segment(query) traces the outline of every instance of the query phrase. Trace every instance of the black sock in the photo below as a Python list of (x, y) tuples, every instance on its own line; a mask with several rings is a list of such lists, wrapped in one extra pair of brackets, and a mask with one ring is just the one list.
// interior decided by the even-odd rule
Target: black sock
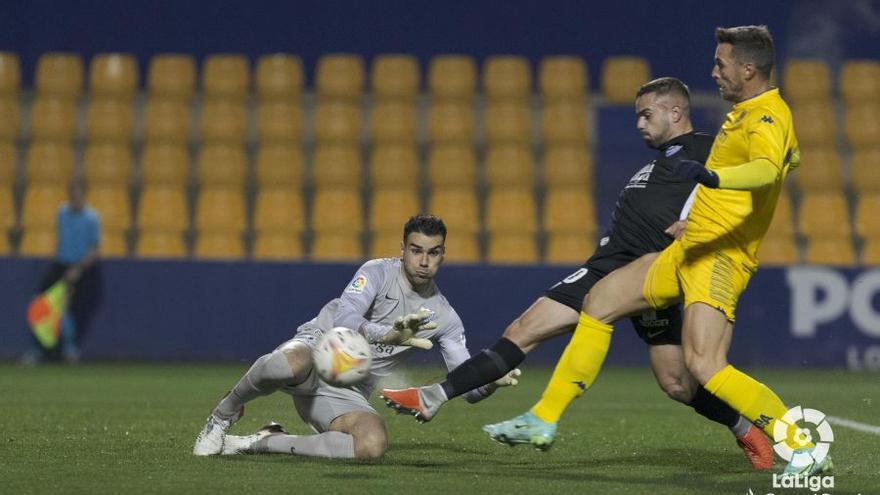
[(694, 397), (688, 405), (695, 409), (697, 413), (711, 420), (726, 426), (732, 428), (736, 425), (740, 417), (739, 413), (734, 410), (726, 403), (714, 395), (710, 393), (701, 386), (698, 389)]
[(493, 382), (511, 371), (525, 359), (525, 355), (519, 347), (508, 339), (502, 337), (495, 344), (475, 355), (447, 374), (446, 379), (441, 385), (448, 399), (461, 395), (469, 391)]

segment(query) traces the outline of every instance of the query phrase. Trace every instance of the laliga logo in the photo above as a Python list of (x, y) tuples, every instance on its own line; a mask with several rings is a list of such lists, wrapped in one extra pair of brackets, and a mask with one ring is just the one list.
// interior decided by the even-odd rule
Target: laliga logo
[[(830, 445), (834, 438), (832, 430), (824, 414), (820, 411), (808, 408), (803, 409), (800, 405), (789, 409), (786, 413), (774, 426), (774, 451), (785, 460), (790, 462), (795, 466), (800, 467), (822, 462), (829, 453)], [(801, 427), (798, 422), (803, 422), (813, 427)], [(815, 446), (811, 449), (794, 451), (798, 449), (807, 449), (811, 445)], [(813, 435), (818, 432), (818, 439)]]

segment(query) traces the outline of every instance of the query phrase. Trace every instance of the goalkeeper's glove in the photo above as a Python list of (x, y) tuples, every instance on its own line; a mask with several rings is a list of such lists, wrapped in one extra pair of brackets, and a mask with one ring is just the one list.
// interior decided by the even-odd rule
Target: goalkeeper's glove
[(437, 322), (426, 320), (433, 314), (428, 310), (422, 308), (419, 312), (405, 315), (397, 318), (391, 328), (379, 341), (385, 344), (409, 346), (427, 350), (433, 348), (433, 344), (429, 339), (415, 337), (414, 334), (418, 332), (437, 328)]
[(710, 188), (719, 188), (719, 178), (717, 174), (703, 166), (701, 163), (693, 160), (680, 160), (675, 170), (676, 175), (687, 180), (692, 180)]
[(521, 374), (521, 369), (515, 368), (502, 377), (495, 381), (493, 385), (497, 388), (509, 386), (514, 386), (518, 385), (518, 378)]

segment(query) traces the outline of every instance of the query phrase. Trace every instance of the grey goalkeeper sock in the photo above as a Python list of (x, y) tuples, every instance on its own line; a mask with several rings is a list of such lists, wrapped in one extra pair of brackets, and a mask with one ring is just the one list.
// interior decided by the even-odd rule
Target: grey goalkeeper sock
[(280, 453), (309, 456), (333, 458), (354, 458), (353, 436), (337, 431), (330, 431), (321, 434), (304, 436), (279, 434), (269, 436), (259, 441), (255, 450), (259, 452), (272, 453)]
[(214, 411), (214, 415), (223, 419), (229, 419), (234, 418), (246, 403), (258, 397), (273, 393), (286, 384), (295, 382), (295, 376), (285, 355), (280, 351), (276, 350), (257, 359), (251, 367), (227, 395), (223, 398)]

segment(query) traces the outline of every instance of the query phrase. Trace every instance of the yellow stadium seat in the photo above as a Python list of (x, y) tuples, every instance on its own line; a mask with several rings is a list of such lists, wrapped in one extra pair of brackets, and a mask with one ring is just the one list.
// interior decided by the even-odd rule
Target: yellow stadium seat
[(861, 104), (848, 107), (845, 116), (845, 132), (848, 143), (855, 148), (867, 148), (880, 146), (880, 105), (880, 99), (870, 104)]
[(269, 143), (273, 142), (284, 143), (297, 143), (302, 139), (303, 121), (303, 114), (302, 109), (296, 101), (272, 100), (260, 102), (258, 109), (257, 132), (260, 143)]
[(472, 188), (463, 188), (459, 189), (447, 189), (435, 190), (431, 196), (427, 212), (443, 219), (449, 231), (461, 236), (475, 234), (479, 232), (481, 228), (477, 198), (476, 194)]
[(2, 230), (2, 237), (5, 237), (6, 231), (15, 224), (15, 212), (13, 192), (12, 188), (6, 183), (0, 187), (0, 230)]
[(133, 55), (121, 53), (105, 53), (96, 55), (91, 59), (89, 73), (90, 89), (93, 96), (108, 97), (130, 100), (138, 90), (139, 76), (137, 62)]
[(757, 255), (761, 266), (768, 265), (784, 265), (793, 264), (799, 262), (800, 257), (798, 248), (792, 234), (768, 234), (762, 241), (759, 247)]
[(373, 61), (371, 76), (373, 95), (378, 98), (413, 98), (418, 95), (420, 84), (419, 68), (417, 59), (410, 55), (386, 54), (377, 56)]
[(212, 141), (234, 143), (243, 143), (246, 135), (246, 109), (242, 102), (231, 100), (209, 100), (202, 107), (200, 115), (200, 136), (202, 140), (207, 142)]
[(549, 56), (542, 59), (539, 69), (539, 79), (540, 91), (546, 102), (551, 100), (582, 101), (587, 97), (589, 88), (586, 64), (582, 58), (573, 56)]
[[(445, 252), (444, 261), (447, 263), (480, 263), (481, 257), (479, 243), (476, 235), (472, 233), (454, 231), (450, 231), (446, 238), (445, 245)], [(448, 224), (445, 218), (443, 218), (448, 228)]]
[(281, 189), (270, 189), (264, 188), (257, 194), (254, 212), (254, 230), (258, 232), (281, 232), (291, 234), (299, 234), (305, 230), (305, 213), (303, 196), (298, 192)]
[(880, 265), (880, 238), (875, 238), (873, 239), (866, 240), (862, 247), (861, 260), (861, 264), (864, 266), (874, 267)]
[(378, 145), (373, 148), (369, 161), (369, 174), (373, 187), (401, 187), (417, 189), (419, 184), (419, 164), (415, 145), (393, 145)]
[(596, 229), (596, 215), (594, 203), (587, 190), (580, 188), (561, 188), (548, 190), (545, 197), (545, 203), (543, 211), (543, 224), (544, 230), (550, 233), (577, 232), (594, 233)]
[(356, 188), (336, 187), (325, 189), (318, 188), (314, 194), (311, 225), (315, 232), (326, 232), (339, 233), (343, 232), (358, 233), (363, 232), (363, 207), (360, 190)]
[(783, 190), (779, 196), (772, 220), (767, 233), (768, 236), (792, 236), (795, 232), (795, 227), (792, 210), (791, 201), (787, 193)]
[(3, 230), (0, 234), (0, 256), (7, 256), (12, 254), (12, 249), (8, 233)]
[(531, 70), (529, 62), (525, 57), (517, 56), (506, 56), (501, 55), (488, 57), (483, 64), (483, 83), (485, 95), (489, 100), (508, 99), (526, 100), (530, 96), (531, 88)]
[(553, 264), (563, 264), (570, 265), (582, 263), (591, 256), (595, 248), (595, 242), (592, 235), (585, 233), (577, 233), (559, 232), (549, 235), (547, 243), (547, 248), (545, 256), (545, 262)]
[(315, 134), (319, 143), (338, 143), (357, 144), (361, 136), (361, 123), (360, 106), (342, 101), (335, 100), (318, 102), (315, 112)]
[(198, 196), (196, 207), (195, 228), (201, 232), (234, 232), (239, 234), (246, 229), (246, 215), (244, 194), (242, 189), (230, 187), (211, 187), (209, 188), (202, 188)]
[(368, 254), (370, 258), (400, 257), (401, 253), (401, 248), (402, 236), (400, 230), (400, 225), (398, 225), (398, 231), (389, 230), (376, 233), (371, 236), (369, 250)]
[(182, 144), (162, 143), (147, 143), (143, 152), (141, 166), (141, 181), (146, 185), (172, 185), (183, 186), (188, 184), (190, 173), (189, 156), (187, 150)]
[(422, 211), (418, 194), (416, 189), (381, 188), (374, 190), (370, 200), (369, 229), (373, 232), (389, 232), (399, 233), (403, 224), (412, 216), (418, 214)]
[(157, 231), (145, 231), (140, 233), (135, 251), (136, 256), (143, 258), (182, 258), (186, 257), (186, 249), (181, 232)]
[(0, 187), (7, 187), (15, 184), (18, 160), (16, 148), (14, 144), (9, 142), (0, 141)]
[(84, 158), (84, 175), (89, 184), (93, 186), (97, 184), (126, 186), (130, 183), (133, 165), (131, 148), (126, 145), (110, 143), (99, 143), (95, 144), (89, 144), (85, 151)]
[(531, 118), (528, 106), (524, 102), (512, 101), (500, 101), (498, 102), (490, 102), (486, 109), (486, 130), (488, 141), (492, 143), (512, 142), (530, 144), (530, 132)]
[(236, 260), (244, 257), (244, 250), (242, 238), (240, 234), (235, 232), (201, 232), (197, 235), (194, 250), (194, 257), (198, 259), (207, 260)]
[(801, 191), (817, 191), (824, 190), (839, 191), (842, 186), (842, 168), (840, 158), (833, 147), (810, 148), (801, 147), (801, 165), (792, 174), (795, 181)]
[(800, 209), (799, 222), (800, 232), (806, 236), (835, 236), (842, 237), (849, 236), (851, 231), (850, 227), (848, 207), (845, 199), (841, 192), (818, 192), (806, 194), (802, 197)]
[(82, 89), (83, 81), (83, 62), (80, 55), (72, 53), (50, 52), (40, 56), (37, 63), (35, 86), (39, 95), (54, 96), (70, 101), (78, 97)]
[(185, 144), (189, 138), (190, 117), (189, 108), (186, 103), (180, 100), (160, 98), (150, 98), (145, 105), (144, 116), (144, 136), (147, 142), (157, 142), (161, 141)]
[(137, 218), (137, 224), (139, 228), (152, 231), (181, 232), (189, 226), (189, 210), (187, 205), (186, 192), (182, 186), (149, 185), (144, 187), (141, 192)]
[(273, 187), (300, 188), (304, 181), (304, 161), (302, 149), (299, 145), (280, 144), (264, 144), (258, 149), (256, 159), (256, 181), (262, 187)]
[(101, 258), (122, 258), (128, 256), (128, 247), (125, 232), (105, 229), (102, 224), (99, 249)]
[(556, 145), (585, 143), (592, 140), (590, 134), (589, 117), (583, 104), (578, 102), (560, 101), (545, 104), (541, 116), (541, 127), (545, 145), (552, 146)]
[(180, 54), (160, 54), (152, 57), (149, 64), (147, 85), (151, 97), (158, 97), (182, 100), (189, 100), (194, 93), (195, 81), (195, 62), (192, 56)]
[(376, 102), (372, 108), (371, 115), (371, 127), (372, 141), (377, 144), (400, 143), (415, 143), (417, 124), (417, 112), (414, 102), (403, 100), (385, 100)]
[(56, 251), (57, 241), (57, 234), (56, 229), (52, 228), (34, 227), (36, 228), (25, 228), (19, 248), (19, 255), (29, 257), (48, 257), (54, 255)]
[(506, 233), (504, 234), (495, 234), (490, 237), (488, 242), (487, 261), (494, 264), (509, 264), (513, 265), (522, 264), (532, 264), (538, 262), (538, 252), (536, 243), (533, 235), (529, 233)]
[(319, 97), (330, 98), (356, 99), (362, 96), (364, 84), (364, 63), (361, 55), (349, 54), (329, 54), (321, 57), (318, 61), (316, 72), (316, 87)]
[(31, 138), (39, 140), (73, 141), (76, 125), (76, 109), (74, 101), (48, 96), (38, 96), (34, 102), (31, 111)]
[(4, 95), (0, 97), (0, 115), (5, 116), (0, 119), (0, 141), (13, 141), (18, 138), (20, 129), (20, 111), (18, 101), (16, 97), (8, 97)]
[(503, 144), (489, 147), (486, 157), (486, 184), (490, 187), (533, 187), (535, 175), (531, 148), (524, 144)]
[(547, 187), (580, 187), (588, 191), (592, 184), (593, 170), (592, 157), (584, 145), (561, 145), (546, 148), (544, 156), (543, 171), (544, 182)]
[(648, 62), (645, 58), (637, 56), (611, 56), (604, 60), (601, 72), (601, 88), (604, 97), (608, 103), (631, 105), (640, 86), (651, 80), (651, 72)]
[(256, 71), (256, 86), (257, 94), (262, 100), (275, 99), (293, 100), (300, 96), (304, 82), (304, 73), (301, 59), (294, 55), (279, 53), (261, 56), (258, 60)]
[(851, 158), (851, 182), (854, 189), (859, 193), (870, 192), (880, 192), (880, 147), (855, 149)]
[(63, 202), (67, 201), (68, 195), (65, 185), (33, 184), (26, 189), (21, 214), (21, 224), (25, 227), (53, 228), (56, 224), (58, 208)]
[(486, 202), (486, 229), (493, 234), (505, 233), (532, 234), (537, 230), (537, 219), (536, 206), (532, 189), (528, 188), (504, 188), (494, 189), (489, 192)]
[(428, 132), (430, 141), (434, 143), (472, 143), (474, 139), (474, 121), (473, 106), (469, 103), (463, 103), (458, 101), (448, 100), (440, 101), (434, 100), (428, 112)]
[(792, 105), (792, 111), (793, 123), (797, 133), (798, 140), (802, 146), (836, 146), (835, 136), (836, 132), (834, 113), (830, 102), (824, 101), (804, 101)]
[(197, 162), (197, 178), (202, 186), (243, 186), (245, 183), (247, 171), (246, 157), (243, 148), (237, 145), (217, 144), (211, 144), (202, 146)]
[(0, 96), (5, 97), (15, 97), (18, 93), (20, 89), (21, 79), (21, 73), (19, 57), (16, 53), (4, 51), (0, 51)]
[(99, 213), (102, 229), (117, 230), (125, 230), (131, 227), (131, 212), (128, 187), (124, 186), (99, 186), (88, 189), (86, 198), (88, 204)]
[(839, 81), (841, 94), (848, 107), (856, 106), (880, 101), (880, 61), (874, 60), (851, 60), (845, 62), (841, 68)]
[(250, 85), (250, 74), (249, 61), (244, 55), (234, 54), (211, 54), (205, 58), (202, 70), (202, 87), (205, 97), (210, 98), (241, 100), (247, 95)]
[(313, 169), (313, 181), (316, 187), (327, 187), (344, 186), (354, 188), (360, 187), (362, 182), (361, 160), (359, 147), (345, 145), (320, 145), (315, 151)]
[(303, 258), (304, 250), (299, 234), (293, 234), (273, 232), (258, 232), (254, 243), (253, 252), (253, 258), (257, 260), (274, 261), (282, 261), (297, 260)]
[(311, 260), (316, 261), (330, 262), (335, 261), (358, 261), (363, 258), (362, 245), (362, 241), (359, 233), (352, 231), (347, 232), (327, 233), (320, 233), (316, 235), (312, 242), (310, 257)]
[(74, 168), (74, 150), (72, 146), (66, 143), (50, 141), (36, 141), (28, 149), (26, 159), (26, 177), (29, 184), (38, 183), (65, 186), (72, 176)]
[(826, 62), (820, 59), (792, 59), (785, 66), (783, 78), (783, 84), (784, 96), (790, 101), (808, 101), (813, 100), (830, 101), (831, 93), (831, 79), (830, 70)]
[(430, 147), (428, 158), (428, 167), (427, 174), (429, 183), (432, 188), (471, 188), (476, 185), (477, 161), (474, 147), (466, 144), (442, 144)]
[(880, 192), (876, 192), (872, 194), (865, 194), (859, 197), (855, 212), (854, 221), (855, 228), (858, 235), (864, 238), (873, 238), (880, 239), (880, 208)]
[(92, 142), (104, 141), (113, 142), (124, 142), (131, 141), (133, 134), (134, 120), (133, 109), (130, 102), (122, 100), (101, 98), (103, 99), (92, 99), (89, 105), (86, 124), (87, 138)]
[(838, 266), (852, 266), (856, 264), (856, 260), (855, 251), (849, 236), (829, 237), (821, 235), (812, 238), (808, 238), (805, 256), (805, 263), (820, 264)]
[(441, 99), (458, 99), (469, 100), (474, 96), (476, 87), (476, 64), (472, 57), (464, 55), (438, 55), (431, 59), (428, 70), (429, 90), (434, 101)]

